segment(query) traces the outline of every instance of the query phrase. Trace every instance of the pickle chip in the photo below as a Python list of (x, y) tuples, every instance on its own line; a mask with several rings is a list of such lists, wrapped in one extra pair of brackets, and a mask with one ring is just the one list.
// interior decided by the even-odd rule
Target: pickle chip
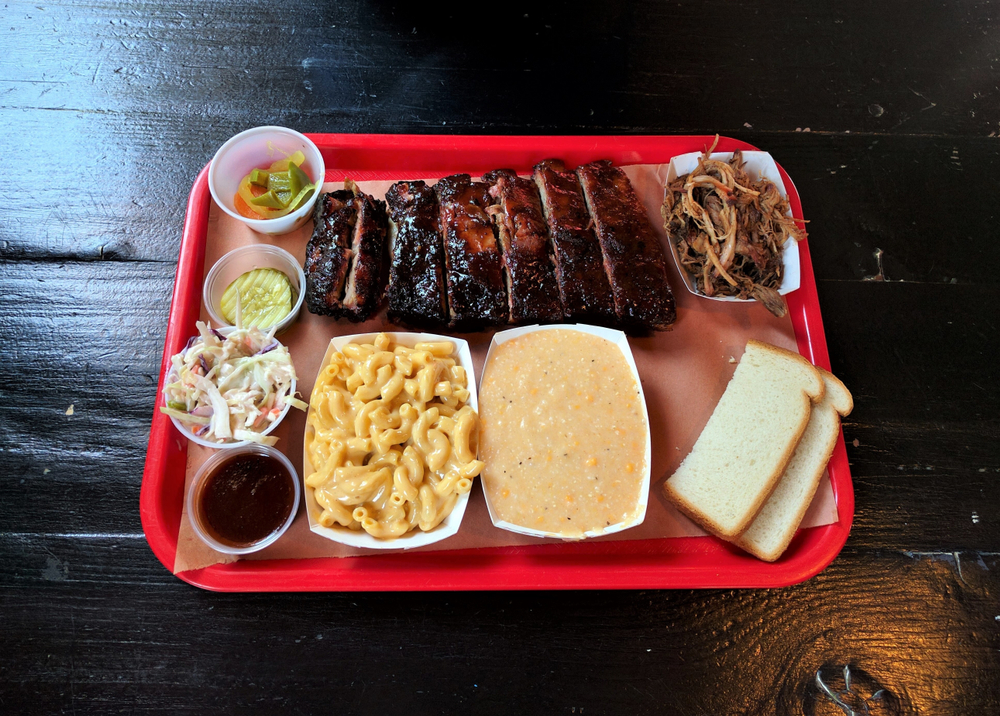
[(235, 325), (238, 296), (242, 314), (242, 326), (249, 327), (268, 328), (280, 322), (290, 313), (295, 299), (290, 281), (284, 273), (275, 269), (264, 268), (252, 270), (241, 275), (227, 287), (222, 296), (220, 306), (223, 317), (231, 324)]

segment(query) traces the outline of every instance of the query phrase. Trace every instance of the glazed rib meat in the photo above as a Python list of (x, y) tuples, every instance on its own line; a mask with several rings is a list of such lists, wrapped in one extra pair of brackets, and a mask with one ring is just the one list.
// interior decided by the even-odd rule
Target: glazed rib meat
[(492, 225), (485, 211), (490, 203), (487, 183), (472, 182), (469, 174), (458, 174), (440, 180), (434, 187), (440, 206), (440, 224), (443, 235), (449, 317), (449, 326), (460, 331), (473, 331), (489, 326), (504, 324), (508, 319), (508, 307), (501, 256)]
[(660, 242), (651, 225), (642, 204), (624, 172), (609, 161), (603, 160), (580, 166), (577, 171), (601, 247), (617, 316), (623, 327), (633, 330), (651, 329), (664, 330), (673, 324), (676, 316), (674, 299), (667, 280), (665, 258)]
[(346, 281), (343, 300), (343, 316), (355, 322), (366, 321), (378, 311), (385, 292), (388, 275), (387, 218), (384, 202), (376, 200), (370, 196), (356, 190), (353, 202), (357, 211), (351, 247), (353, 262)]
[(613, 325), (617, 322), (611, 290), (605, 270), (600, 245), (591, 227), (591, 220), (577, 175), (566, 171), (561, 160), (549, 159), (534, 166), (534, 179), (539, 191), (552, 246), (556, 279), (561, 300), (567, 320)]
[(314, 313), (348, 319), (355, 322), (366, 320), (376, 313), (383, 297), (387, 278), (386, 261), (386, 218), (383, 204), (360, 192), (348, 181), (348, 186), (355, 191), (341, 190), (321, 195), (314, 213), (314, 231), (307, 245), (304, 271), (306, 275), (306, 301), (308, 309)]
[(392, 185), (386, 193), (389, 216), (389, 239), (391, 258), (388, 294), (388, 316), (391, 321), (416, 327), (439, 328), (447, 326), (446, 294), (441, 234), (438, 227), (439, 217), (438, 204), (435, 192), (422, 181), (401, 181)]
[(314, 231), (307, 244), (304, 271), (306, 278), (306, 304), (311, 313), (340, 317), (343, 313), (343, 292), (350, 269), (352, 253), (352, 235), (357, 215), (352, 191), (339, 190), (321, 195), (314, 211)]
[(563, 319), (563, 311), (548, 242), (548, 231), (543, 215), (537, 187), (530, 179), (518, 177), (513, 170), (499, 169), (484, 175), (483, 180), (490, 186), (489, 195), (496, 202), (487, 209), (496, 227), (502, 249), (502, 257), (508, 290), (509, 319), (511, 323), (554, 322)]

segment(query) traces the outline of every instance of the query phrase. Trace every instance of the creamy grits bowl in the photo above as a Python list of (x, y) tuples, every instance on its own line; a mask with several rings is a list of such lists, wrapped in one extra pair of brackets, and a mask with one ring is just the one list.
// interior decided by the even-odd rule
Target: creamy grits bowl
[(490, 515), (495, 527), (530, 536), (577, 540), (618, 532), (643, 523), (648, 502), (651, 458), (649, 420), (638, 372), (625, 333), (600, 327), (579, 324), (522, 327), (494, 334), (480, 384), (479, 407), (481, 426), (479, 458), (486, 464), (480, 476)]

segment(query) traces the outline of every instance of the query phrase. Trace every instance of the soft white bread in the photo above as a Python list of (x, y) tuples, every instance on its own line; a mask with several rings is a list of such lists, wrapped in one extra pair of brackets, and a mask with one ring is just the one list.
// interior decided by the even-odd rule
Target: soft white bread
[(751, 340), (727, 388), (689, 455), (665, 484), (665, 496), (684, 513), (708, 530), (732, 541), (748, 528), (779, 481), (809, 421), (813, 402), (822, 399), (825, 387), (819, 371), (800, 355), (762, 342)]
[(785, 550), (795, 534), (814, 496), (833, 451), (840, 432), (840, 417), (849, 415), (854, 406), (852, 396), (842, 382), (827, 371), (819, 369), (825, 385), (824, 399), (813, 406), (809, 423), (778, 485), (748, 529), (735, 541), (738, 546), (765, 561), (776, 561)]

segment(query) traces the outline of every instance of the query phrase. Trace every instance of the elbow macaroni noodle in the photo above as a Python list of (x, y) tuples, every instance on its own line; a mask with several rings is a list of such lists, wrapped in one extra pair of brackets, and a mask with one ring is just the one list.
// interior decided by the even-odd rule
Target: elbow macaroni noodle
[(319, 521), (322, 526), (364, 530), (376, 538), (394, 539), (416, 529), (431, 531), (450, 514), (461, 494), (467, 493), (485, 464), (476, 459), (479, 429), (478, 415), (467, 403), (469, 396), (465, 369), (452, 358), (454, 342), (418, 343), (412, 348), (393, 343), (387, 334), (381, 333), (369, 344), (350, 343), (334, 354), (318, 376), (310, 400), (305, 447), (314, 471), (304, 479), (321, 511)]

